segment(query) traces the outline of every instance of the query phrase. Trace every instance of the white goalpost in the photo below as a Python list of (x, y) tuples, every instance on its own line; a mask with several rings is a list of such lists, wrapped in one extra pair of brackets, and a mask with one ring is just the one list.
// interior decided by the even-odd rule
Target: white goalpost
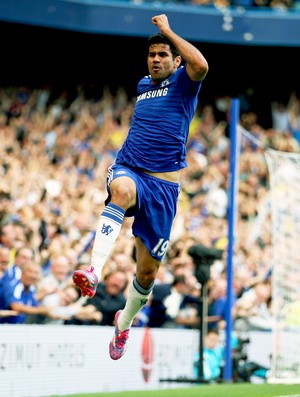
[(283, 152), (266, 149), (265, 154), (270, 177), (270, 186), (272, 242), (273, 261), (272, 266), (272, 308), (275, 321), (272, 334), (272, 354), (270, 375), (268, 379), (268, 383), (300, 383), (300, 154)]

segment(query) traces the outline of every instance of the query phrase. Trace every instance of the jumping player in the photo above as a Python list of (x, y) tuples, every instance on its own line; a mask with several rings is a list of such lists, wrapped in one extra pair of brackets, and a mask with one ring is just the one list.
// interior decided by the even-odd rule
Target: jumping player
[[(112, 359), (117, 360), (125, 353), (130, 328), (135, 316), (147, 302), (152, 292), (156, 274), (167, 250), (172, 226), (175, 217), (180, 185), (180, 169), (186, 167), (186, 145), (190, 124), (196, 108), (201, 84), (208, 71), (207, 61), (198, 49), (175, 33), (170, 26), (167, 16), (163, 14), (152, 17), (152, 22), (161, 31), (148, 39), (148, 47), (147, 66), (150, 74), (139, 81), (137, 88), (137, 98), (132, 123), (126, 139), (118, 154), (114, 165), (109, 169), (107, 181), (108, 195), (105, 208), (98, 223), (91, 258), (91, 268), (84, 270), (78, 270), (73, 273), (73, 281), (81, 290), (83, 296), (93, 297), (104, 265), (120, 232), (124, 217), (134, 216), (132, 231), (136, 241), (136, 274), (130, 287), (130, 292), (124, 309), (115, 314), (115, 332), (109, 347), (109, 352)], [(183, 58), (185, 65), (180, 66)]]

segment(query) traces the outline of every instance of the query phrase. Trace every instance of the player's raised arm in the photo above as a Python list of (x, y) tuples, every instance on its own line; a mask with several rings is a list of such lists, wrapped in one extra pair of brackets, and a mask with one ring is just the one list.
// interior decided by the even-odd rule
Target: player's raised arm
[(206, 75), (208, 71), (208, 64), (205, 58), (202, 54), (197, 48), (187, 41), (176, 34), (171, 28), (169, 24), (168, 17), (164, 14), (156, 16), (152, 17), (152, 23), (156, 25), (162, 34), (165, 36), (174, 44), (182, 58), (186, 61), (187, 65), (187, 72), (191, 80), (198, 81), (202, 80)]

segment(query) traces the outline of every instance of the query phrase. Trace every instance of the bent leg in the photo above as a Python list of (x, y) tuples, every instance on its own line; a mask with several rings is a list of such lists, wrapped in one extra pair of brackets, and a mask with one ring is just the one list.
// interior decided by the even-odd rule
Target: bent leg
[(91, 298), (95, 295), (98, 283), (101, 277), (102, 270), (108, 257), (112, 251), (114, 243), (119, 235), (123, 222), (126, 210), (136, 204), (137, 196), (135, 183), (133, 179), (127, 176), (123, 176), (109, 181), (110, 197), (110, 201), (104, 209), (99, 219), (95, 235), (91, 257), (91, 267), (77, 270), (73, 273), (73, 281), (75, 285), (79, 287), (83, 296), (87, 295)]
[(111, 182), (110, 188), (111, 196), (111, 200), (104, 209), (101, 215), (98, 223), (91, 256), (91, 264), (99, 280), (104, 265), (120, 232), (123, 222), (126, 210), (136, 204), (136, 187), (134, 181), (128, 177), (119, 177)]

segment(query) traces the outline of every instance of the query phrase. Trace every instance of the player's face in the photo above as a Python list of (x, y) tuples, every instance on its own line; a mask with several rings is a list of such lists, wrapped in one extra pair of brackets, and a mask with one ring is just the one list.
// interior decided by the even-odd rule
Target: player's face
[(177, 69), (181, 61), (181, 57), (179, 56), (174, 59), (172, 53), (168, 44), (152, 44), (149, 48), (149, 50), (147, 59), (148, 69), (154, 83), (160, 82), (164, 80), (174, 73)]

